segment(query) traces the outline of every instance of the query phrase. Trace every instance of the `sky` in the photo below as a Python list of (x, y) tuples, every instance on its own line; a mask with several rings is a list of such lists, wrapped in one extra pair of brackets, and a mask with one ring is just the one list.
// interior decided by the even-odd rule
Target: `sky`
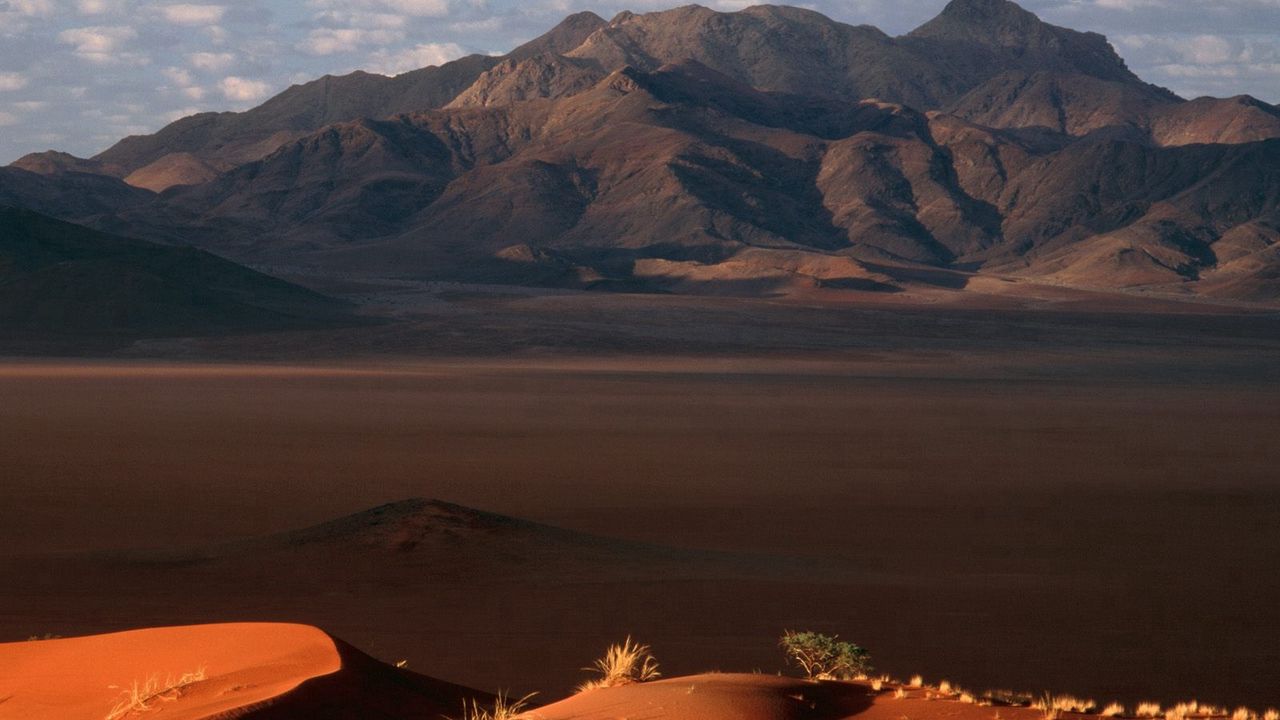
[[(126, 135), (152, 132), (173, 120), (198, 111), (248, 109), (292, 84), (359, 69), (392, 74), (447, 61), (468, 53), (502, 53), (552, 27), (569, 12), (591, 9), (607, 19), (624, 9), (642, 12), (685, 4), (687, 0), (203, 0), (194, 3), (162, 0), (0, 0), (0, 165), (29, 152), (56, 149), (90, 157)], [(1054, 24), (1105, 33), (1139, 76), (1186, 96), (1251, 94), (1269, 102), (1280, 102), (1280, 0), (1025, 0), (1021, 4)], [(947, 0), (807, 0), (796, 3), (845, 22), (876, 25), (893, 35), (904, 33), (940, 12)], [(754, 3), (748, 0), (703, 0), (702, 4), (728, 12)]]

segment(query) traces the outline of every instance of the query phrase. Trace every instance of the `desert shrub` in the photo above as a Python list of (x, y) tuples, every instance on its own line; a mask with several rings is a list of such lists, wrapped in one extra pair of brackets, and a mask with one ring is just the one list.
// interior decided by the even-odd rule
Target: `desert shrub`
[(464, 701), (462, 707), (463, 713), (460, 720), (513, 720), (522, 714), (530, 701), (537, 693), (531, 693), (517, 700), (510, 700), (505, 693), (500, 692), (495, 699), (492, 709), (482, 707), (473, 698), (470, 702)]
[(779, 642), (790, 661), (797, 665), (809, 679), (831, 679), (868, 673), (870, 657), (867, 651), (853, 643), (841, 641), (837, 637), (819, 633), (786, 631)]
[(152, 675), (144, 681), (135, 681), (128, 687), (111, 686), (111, 689), (120, 689), (122, 697), (107, 713), (104, 720), (118, 720), (153, 709), (158, 702), (175, 701), (192, 686), (206, 679), (206, 669), (202, 667), (197, 670), (177, 677), (170, 676), (162, 683), (157, 675)]
[(623, 643), (610, 646), (603, 657), (595, 661), (594, 666), (583, 669), (599, 673), (601, 677), (584, 683), (579, 687), (580, 691), (596, 688), (618, 686), (649, 681), (661, 677), (656, 659), (651, 653), (649, 646), (635, 643), (629, 635)]

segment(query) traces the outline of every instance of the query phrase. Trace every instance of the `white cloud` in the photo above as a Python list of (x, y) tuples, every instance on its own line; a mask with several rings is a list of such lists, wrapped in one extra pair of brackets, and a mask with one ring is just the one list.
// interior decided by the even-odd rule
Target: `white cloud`
[(17, 125), (20, 121), (18, 117), (10, 113), (4, 111), (0, 111), (0, 127)]
[(370, 57), (366, 67), (371, 71), (388, 75), (394, 75), (432, 65), (440, 65), (465, 54), (463, 48), (455, 43), (426, 43), (395, 52), (378, 51)]
[(187, 60), (191, 66), (200, 70), (211, 72), (220, 72), (229, 68), (235, 61), (235, 55), (231, 53), (196, 52), (187, 55)]
[(113, 13), (118, 13), (124, 9), (124, 0), (77, 0), (76, 5), (77, 11), (83, 15), (99, 15)]
[(450, 0), (311, 0), (312, 4), (324, 8), (336, 8), (346, 10), (357, 8), (381, 12), (395, 13), (412, 17), (443, 17), (450, 14)]
[(19, 101), (10, 106), (22, 112), (39, 112), (49, 109), (49, 103), (45, 101)]
[(365, 45), (384, 45), (401, 41), (404, 37), (403, 31), (354, 28), (320, 28), (310, 32), (308, 36), (299, 46), (302, 51), (312, 55), (327, 55), (351, 52)]
[(58, 34), (58, 39), (61, 43), (73, 46), (76, 55), (95, 63), (106, 63), (129, 59), (117, 53), (121, 47), (137, 37), (137, 31), (128, 26), (98, 26), (66, 29)]
[(26, 17), (48, 17), (54, 13), (55, 7), (52, 0), (6, 0), (0, 3), (0, 11), (3, 11)]
[(1121, 10), (1128, 11), (1134, 11), (1141, 8), (1154, 7), (1163, 7), (1166, 3), (1162, 0), (1093, 0), (1093, 5), (1100, 8)]
[(406, 26), (408, 19), (403, 15), (391, 13), (341, 10), (332, 10), (320, 13), (316, 17), (317, 21), (328, 26), (339, 27), (355, 27), (389, 29), (400, 29)]
[(166, 20), (173, 24), (194, 26), (215, 25), (221, 21), (226, 12), (226, 7), (221, 5), (201, 4), (175, 4), (163, 6), (159, 9)]
[(223, 95), (229, 100), (236, 102), (248, 102), (255, 101), (264, 97), (269, 93), (270, 87), (267, 82), (234, 76), (229, 76), (221, 80), (218, 86)]
[(14, 91), (24, 89), (28, 84), (28, 79), (20, 73), (10, 72), (0, 72), (0, 91)]
[(177, 86), (181, 87), (190, 86), (193, 82), (191, 74), (187, 70), (175, 67), (169, 67), (162, 70), (162, 74)]
[(201, 110), (195, 107), (187, 107), (172, 111), (166, 114), (165, 117), (168, 122), (173, 122), (192, 115), (198, 114)]

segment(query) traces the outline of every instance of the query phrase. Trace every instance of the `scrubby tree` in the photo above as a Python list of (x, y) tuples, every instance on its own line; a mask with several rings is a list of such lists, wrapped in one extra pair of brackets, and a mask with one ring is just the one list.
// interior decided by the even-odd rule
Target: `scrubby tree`
[(786, 631), (780, 640), (780, 644), (790, 661), (797, 665), (810, 679), (831, 679), (866, 674), (870, 669), (870, 657), (866, 650), (853, 643), (841, 641), (835, 636), (812, 632)]

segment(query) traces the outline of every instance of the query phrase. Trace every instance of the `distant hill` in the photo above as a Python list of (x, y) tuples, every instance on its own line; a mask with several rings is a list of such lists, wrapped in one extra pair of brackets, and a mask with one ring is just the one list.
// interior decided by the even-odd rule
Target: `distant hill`
[(0, 328), (9, 331), (40, 331), (57, 334), (104, 333), (136, 336), (205, 334), (215, 332), (314, 326), (343, 320), (348, 311), (347, 305), (237, 265), (194, 248), (171, 247), (109, 235), (22, 209), (0, 207)]

